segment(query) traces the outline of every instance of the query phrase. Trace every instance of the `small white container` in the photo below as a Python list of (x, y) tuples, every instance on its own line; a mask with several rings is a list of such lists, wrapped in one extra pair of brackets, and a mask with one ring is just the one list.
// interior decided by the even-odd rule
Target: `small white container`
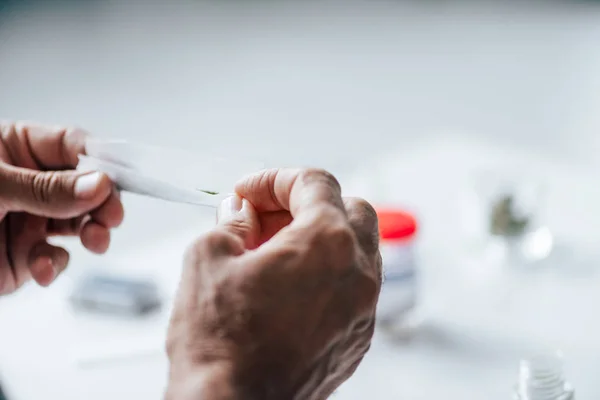
[(412, 313), (416, 306), (418, 297), (417, 288), (418, 269), (414, 250), (417, 228), (417, 223), (415, 217), (406, 211), (388, 208), (378, 210), (380, 237), (380, 249), (383, 265), (383, 283), (377, 309), (377, 322), (384, 327), (398, 327), (403, 325), (410, 319)]

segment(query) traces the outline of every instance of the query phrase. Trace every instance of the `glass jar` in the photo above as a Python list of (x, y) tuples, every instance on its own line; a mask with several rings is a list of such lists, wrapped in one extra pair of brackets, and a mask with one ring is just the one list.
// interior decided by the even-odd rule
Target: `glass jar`
[(377, 317), (378, 325), (385, 329), (392, 329), (397, 332), (407, 333), (412, 320), (414, 310), (417, 304), (418, 295), (417, 285), (418, 271), (414, 247), (417, 229), (416, 218), (408, 212), (395, 208), (377, 209), (380, 235), (380, 251), (382, 256), (383, 274), (383, 282), (377, 309)]

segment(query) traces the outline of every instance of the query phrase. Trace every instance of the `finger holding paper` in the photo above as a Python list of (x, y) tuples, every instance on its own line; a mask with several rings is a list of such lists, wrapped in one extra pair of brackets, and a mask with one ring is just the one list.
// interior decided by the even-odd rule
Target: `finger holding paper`
[(48, 286), (65, 267), (68, 261), (68, 253), (63, 249), (47, 244), (47, 237), (58, 235), (79, 235), (85, 247), (94, 252), (102, 253), (108, 248), (110, 237), (109, 230), (119, 225), (123, 218), (123, 207), (110, 179), (104, 173), (75, 171), (79, 155), (85, 153), (85, 145), (89, 135), (82, 130), (25, 123), (0, 122), (0, 293), (11, 293), (32, 277), (40, 284)]
[(123, 140), (103, 140), (93, 139), (86, 143), (86, 155), (81, 155), (78, 167), (81, 171), (101, 171), (109, 176), (118, 188), (123, 191), (173, 202), (177, 202), (209, 207), (217, 207), (223, 199), (231, 195), (236, 181), (242, 176), (264, 168), (264, 164), (245, 160), (224, 158), (213, 155), (187, 151), (174, 147), (153, 145), (130, 142)]

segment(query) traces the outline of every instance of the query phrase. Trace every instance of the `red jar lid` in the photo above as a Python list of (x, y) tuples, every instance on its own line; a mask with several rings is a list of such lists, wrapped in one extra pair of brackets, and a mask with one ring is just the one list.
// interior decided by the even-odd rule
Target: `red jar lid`
[(411, 239), (415, 236), (417, 229), (417, 225), (416, 218), (408, 212), (402, 210), (386, 208), (388, 209), (377, 209), (380, 237), (382, 241), (403, 241)]

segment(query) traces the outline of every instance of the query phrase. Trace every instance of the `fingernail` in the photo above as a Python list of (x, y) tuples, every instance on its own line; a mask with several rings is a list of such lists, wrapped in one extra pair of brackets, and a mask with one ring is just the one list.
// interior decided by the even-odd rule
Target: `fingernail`
[(57, 272), (56, 268), (53, 263), (53, 260), (49, 257), (39, 257), (34, 263), (32, 267), (32, 274), (39, 283), (44, 286), (48, 285), (53, 281), (56, 276)]
[(242, 210), (243, 203), (243, 199), (238, 195), (234, 195), (224, 199), (221, 203), (218, 210), (217, 216), (218, 220), (227, 219), (233, 216), (238, 213)]
[(97, 191), (98, 185), (102, 175), (98, 172), (88, 174), (78, 177), (74, 189), (76, 198), (82, 200), (86, 200), (94, 197)]

